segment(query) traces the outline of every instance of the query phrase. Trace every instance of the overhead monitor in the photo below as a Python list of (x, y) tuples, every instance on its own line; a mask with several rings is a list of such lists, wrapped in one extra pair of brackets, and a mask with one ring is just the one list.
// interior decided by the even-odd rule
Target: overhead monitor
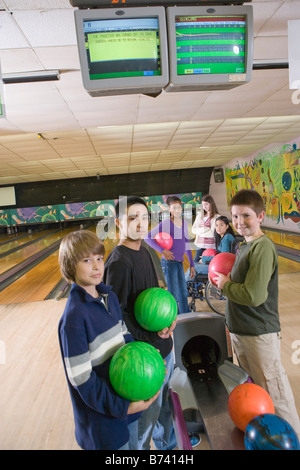
[(217, 6), (213, 7), (195, 6), (179, 7), (167, 7), (167, 19), (169, 50), (169, 68), (170, 82), (165, 91), (170, 92), (204, 90), (217, 90), (228, 89), (250, 82), (252, 71), (253, 45), (253, 17), (252, 6)]
[(85, 88), (91, 96), (96, 96), (140, 93), (149, 94), (159, 93), (168, 83), (168, 70), (167, 39), (165, 9), (161, 7), (138, 7), (140, 8), (75, 10), (75, 21), (83, 84)]

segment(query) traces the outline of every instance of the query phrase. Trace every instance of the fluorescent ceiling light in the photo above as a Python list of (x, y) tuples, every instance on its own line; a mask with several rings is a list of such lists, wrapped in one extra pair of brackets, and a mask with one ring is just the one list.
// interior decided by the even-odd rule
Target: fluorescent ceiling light
[(12, 73), (2, 74), (2, 79), (4, 84), (23, 83), (29, 82), (44, 81), (48, 81), (59, 80), (59, 70), (44, 70), (42, 71), (36, 71), (26, 72)]

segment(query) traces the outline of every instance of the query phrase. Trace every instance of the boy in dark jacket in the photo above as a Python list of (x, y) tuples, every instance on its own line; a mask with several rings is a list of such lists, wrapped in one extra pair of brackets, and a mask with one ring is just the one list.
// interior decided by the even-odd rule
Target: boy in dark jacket
[(69, 233), (62, 241), (59, 253), (59, 261), (62, 273), (66, 280), (72, 283), (71, 291), (63, 314), (59, 324), (59, 341), (73, 407), (76, 439), (80, 447), (86, 450), (120, 450), (137, 449), (137, 420), (140, 411), (147, 409), (157, 397), (158, 394), (146, 401), (131, 402), (120, 397), (113, 389), (109, 380), (109, 364), (114, 353), (122, 346), (133, 339), (128, 332), (122, 317), (118, 299), (109, 286), (102, 283), (104, 268), (103, 258), (105, 251), (104, 245), (94, 233), (84, 230)]
[(173, 342), (171, 334), (175, 327), (176, 321), (169, 327), (159, 332), (147, 331), (139, 325), (135, 318), (134, 311), (134, 303), (139, 294), (146, 289), (158, 286), (158, 281), (154, 265), (149, 252), (142, 244), (143, 239), (148, 232), (149, 215), (147, 206), (144, 200), (138, 197), (132, 196), (121, 198), (116, 206), (116, 224), (119, 229), (119, 243), (108, 256), (105, 263), (104, 279), (107, 284), (112, 285), (114, 291), (118, 296), (125, 322), (128, 329), (136, 341), (144, 341), (157, 348), (165, 361), (167, 372), (160, 396), (138, 420), (138, 431), (139, 437), (138, 450), (149, 450), (151, 438), (157, 450), (167, 450), (175, 448), (177, 444), (173, 426), (171, 412), (168, 401), (168, 383), (174, 368)]

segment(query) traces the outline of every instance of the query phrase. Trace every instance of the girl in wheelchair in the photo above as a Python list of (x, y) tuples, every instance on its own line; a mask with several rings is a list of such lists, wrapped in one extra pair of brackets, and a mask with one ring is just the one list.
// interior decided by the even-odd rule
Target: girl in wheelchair
[[(219, 216), (216, 220), (215, 225), (215, 229), (214, 233), (216, 248), (217, 253), (228, 252), (235, 253), (235, 245), (236, 237), (227, 217), (225, 216)], [(208, 270), (209, 264), (213, 256), (203, 256), (203, 254), (198, 263), (195, 263), (195, 268), (196, 274), (194, 278), (190, 280), (190, 268), (185, 273), (185, 277), (186, 281), (196, 281), (197, 275), (201, 274), (204, 279), (208, 277)]]
[[(214, 303), (210, 297), (213, 296), (217, 300), (223, 300), (221, 294), (213, 287), (208, 284), (208, 272), (209, 264), (213, 256), (205, 256), (205, 253), (197, 264), (195, 262), (195, 269), (196, 273), (194, 278), (190, 279), (190, 268), (185, 273), (185, 279), (187, 283), (187, 288), (189, 297), (193, 297), (188, 307), (192, 310), (195, 310), (195, 299), (206, 300), (211, 309), (219, 313), (223, 313), (219, 311), (220, 305), (217, 309), (214, 307)], [(236, 237), (227, 217), (225, 216), (219, 216), (216, 220), (214, 234), (217, 254), (224, 252), (230, 252), (235, 254), (237, 250), (239, 242)]]

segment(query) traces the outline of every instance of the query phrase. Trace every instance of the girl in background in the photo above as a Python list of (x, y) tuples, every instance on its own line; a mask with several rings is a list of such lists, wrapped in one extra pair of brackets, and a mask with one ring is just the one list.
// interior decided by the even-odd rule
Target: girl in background
[[(184, 254), (186, 254), (190, 264), (190, 268), (191, 276), (194, 277), (195, 273), (193, 259), (189, 244), (189, 239), (187, 238), (188, 230), (187, 222), (182, 217), (182, 204), (180, 199), (176, 196), (169, 196), (166, 202), (168, 206), (170, 214), (170, 218), (164, 220), (143, 238), (147, 244), (161, 254), (161, 265), (167, 284), (168, 290), (174, 297), (178, 305), (178, 313), (184, 313), (189, 312), (188, 301), (188, 295), (183, 264)], [(169, 250), (162, 247), (155, 240), (156, 235), (162, 232), (170, 234), (173, 240), (173, 245)]]
[(214, 249), (216, 248), (214, 236), (215, 222), (220, 215), (216, 206), (214, 199), (210, 195), (206, 195), (202, 197), (201, 205), (201, 209), (198, 213), (192, 227), (192, 233), (196, 235), (194, 243), (197, 247), (196, 252), (194, 259), (195, 263), (199, 262), (199, 260), (204, 250), (210, 248)]
[[(216, 249), (217, 253), (229, 252), (233, 252), (232, 245), (235, 240), (235, 235), (233, 230), (229, 223), (228, 217), (224, 216), (220, 216), (216, 218), (215, 224), (214, 237)], [(195, 264), (195, 268), (196, 274), (208, 274), (209, 263), (214, 256), (202, 256), (199, 262)], [(190, 269), (188, 269), (185, 274), (186, 281), (190, 280)]]

